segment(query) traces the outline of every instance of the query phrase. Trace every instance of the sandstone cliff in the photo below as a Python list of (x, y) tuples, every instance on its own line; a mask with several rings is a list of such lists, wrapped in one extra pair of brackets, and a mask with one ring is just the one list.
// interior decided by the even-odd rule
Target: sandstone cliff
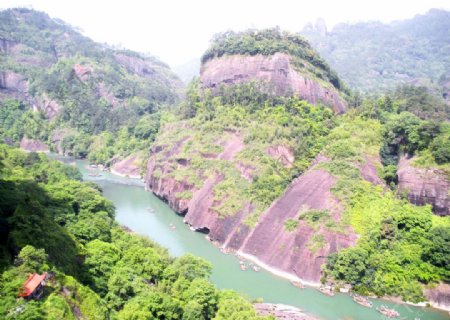
[(251, 81), (260, 81), (267, 84), (268, 90), (273, 94), (282, 96), (287, 95), (295, 95), (313, 104), (322, 103), (326, 105), (331, 106), (336, 113), (343, 113), (346, 109), (346, 103), (336, 90), (331, 85), (305, 74), (298, 72), (294, 67), (288, 54), (282, 53), (277, 53), (270, 56), (259, 55), (251, 56), (245, 56), (235, 55), (212, 59), (202, 65), (200, 75), (202, 86), (206, 88), (216, 88), (222, 84), (227, 85), (238, 84)]
[(398, 166), (398, 189), (401, 194), (406, 194), (410, 202), (416, 205), (420, 205), (431, 204), (436, 215), (450, 215), (450, 179), (442, 172), (436, 169), (425, 169), (414, 167), (412, 164), (415, 158), (408, 158), (403, 155), (400, 159)]
[[(337, 180), (326, 171), (318, 167), (328, 159), (320, 155), (309, 170), (293, 181), (281, 197), (275, 200), (267, 210), (260, 215), (257, 225), (250, 227), (247, 220), (255, 211), (255, 205), (248, 200), (231, 215), (222, 216), (214, 209), (223, 203), (216, 198), (217, 187), (226, 177), (218, 172), (205, 176), (205, 172), (200, 169), (195, 174), (204, 178), (204, 183), (198, 186), (188, 180), (173, 174), (193, 165), (183, 157), (183, 149), (192, 142), (193, 137), (185, 134), (171, 144), (156, 144), (151, 151), (151, 156), (148, 162), (146, 181), (147, 188), (170, 205), (178, 214), (183, 215), (186, 223), (196, 230), (208, 233), (208, 237), (226, 250), (231, 250), (267, 265), (280, 271), (307, 281), (317, 283), (321, 276), (321, 265), (329, 254), (341, 249), (355, 244), (356, 236), (351, 229), (345, 227), (341, 229), (332, 227), (339, 225), (340, 217), (343, 208), (330, 191)], [(242, 136), (235, 132), (228, 132), (219, 143), (222, 148), (220, 153), (202, 155), (209, 160), (224, 160), (233, 164), (244, 179), (251, 179), (254, 168), (242, 165), (238, 156), (241, 151), (248, 147), (244, 144)], [(291, 165), (285, 160), (293, 157), (286, 147), (278, 145), (267, 149), (268, 154), (274, 156), (283, 165)], [(313, 216), (319, 212), (327, 214), (328, 223), (315, 224)], [(300, 222), (293, 230), (286, 230), (286, 222), (291, 219)]]
[(119, 161), (115, 161), (111, 168), (111, 172), (114, 174), (126, 177), (137, 179), (141, 178), (141, 165), (143, 160), (138, 154), (133, 154)]
[(432, 289), (426, 289), (425, 292), (425, 297), (429, 300), (431, 305), (434, 307), (450, 311), (450, 284), (442, 283), (441, 282), (438, 286)]
[(23, 137), (20, 143), (20, 148), (25, 151), (32, 152), (49, 152), (49, 147), (44, 143), (38, 140), (30, 139)]

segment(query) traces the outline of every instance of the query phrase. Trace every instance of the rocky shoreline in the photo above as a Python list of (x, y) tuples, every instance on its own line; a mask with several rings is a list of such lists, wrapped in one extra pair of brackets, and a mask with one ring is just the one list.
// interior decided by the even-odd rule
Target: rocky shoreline
[(290, 320), (319, 320), (319, 318), (306, 314), (300, 309), (292, 306), (280, 304), (262, 303), (253, 304), (259, 315), (264, 316), (272, 316), (277, 319)]

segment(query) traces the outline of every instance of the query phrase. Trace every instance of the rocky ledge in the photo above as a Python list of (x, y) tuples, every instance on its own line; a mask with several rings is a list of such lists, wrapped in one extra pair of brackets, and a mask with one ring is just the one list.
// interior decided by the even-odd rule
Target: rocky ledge
[(29, 139), (25, 137), (23, 137), (20, 143), (20, 148), (25, 151), (30, 152), (49, 152), (49, 147), (44, 143), (38, 140)]
[(114, 163), (111, 168), (111, 172), (114, 174), (121, 176), (137, 179), (141, 178), (141, 164), (143, 160), (137, 155), (133, 154), (121, 160)]
[[(247, 202), (244, 206), (232, 215), (220, 216), (213, 208), (217, 204), (214, 195), (214, 187), (225, 178), (219, 174), (214, 174), (207, 178), (200, 189), (184, 180), (175, 178), (172, 173), (191, 164), (178, 157), (185, 144), (189, 143), (188, 136), (169, 146), (165, 145), (156, 146), (152, 150), (147, 169), (146, 182), (147, 188), (170, 205), (178, 214), (183, 215), (185, 221), (192, 229), (208, 233), (208, 237), (226, 251), (233, 251), (264, 266), (268, 266), (272, 271), (294, 279), (299, 278), (312, 284), (317, 284), (321, 276), (321, 266), (329, 254), (355, 244), (357, 236), (350, 228), (329, 228), (323, 224), (311, 224), (307, 215), (324, 214), (338, 226), (343, 208), (330, 190), (337, 181), (331, 174), (319, 167), (321, 163), (328, 161), (325, 157), (319, 156), (309, 170), (292, 182), (283, 195), (274, 201), (270, 207), (260, 215), (257, 225), (250, 229), (245, 219), (250, 217), (255, 209), (251, 202)], [(239, 167), (239, 161), (234, 157), (246, 146), (238, 133), (232, 133), (222, 142), (223, 152), (215, 155), (209, 154), (205, 157), (229, 161)], [(275, 157), (285, 165), (289, 165), (290, 155), (287, 148), (276, 145), (277, 154), (267, 149), (268, 154)], [(288, 220), (298, 221), (298, 225), (290, 231), (285, 228)], [(240, 170), (244, 177), (252, 176), (247, 170)], [(190, 198), (186, 199), (179, 196), (187, 193), (192, 194)], [(305, 219), (298, 219), (300, 214), (304, 215)]]
[(226, 56), (207, 61), (201, 68), (201, 83), (204, 88), (217, 88), (222, 84), (227, 85), (238, 84), (253, 81), (259, 81), (268, 84), (268, 89), (273, 94), (281, 96), (288, 95), (294, 95), (313, 104), (322, 103), (331, 107), (337, 113), (342, 113), (346, 111), (347, 106), (345, 101), (331, 85), (327, 86), (311, 76), (306, 75), (296, 71), (291, 62), (291, 58), (288, 54), (282, 53), (277, 53), (271, 56), (256, 55), (254, 56), (242, 56), (236, 55), (230, 56)]
[(405, 194), (408, 198), (410, 202), (416, 205), (420, 205), (431, 204), (433, 208), (434, 213), (441, 216), (450, 215), (450, 181), (449, 177), (439, 170), (435, 169), (426, 169), (414, 167), (413, 164), (414, 158), (409, 158), (403, 155), (400, 159), (398, 166), (398, 187), (400, 194)]

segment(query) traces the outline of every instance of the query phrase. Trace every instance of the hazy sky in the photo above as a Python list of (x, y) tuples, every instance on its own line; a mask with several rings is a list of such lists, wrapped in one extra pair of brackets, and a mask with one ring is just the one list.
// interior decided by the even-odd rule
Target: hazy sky
[(0, 8), (24, 6), (47, 12), (51, 17), (58, 17), (73, 25), (82, 29), (85, 35), (97, 41), (112, 44), (118, 44), (130, 49), (153, 54), (173, 66), (183, 63), (190, 59), (200, 56), (207, 47), (212, 34), (230, 29), (239, 30), (251, 27), (260, 28), (278, 26), (291, 31), (299, 31), (308, 22), (313, 22), (320, 17), (325, 19), (329, 28), (340, 22), (351, 22), (371, 20), (378, 20), (386, 22), (413, 17), (415, 14), (424, 13), (431, 8), (438, 8), (450, 10), (450, 0), (373, 0), (369, 1), (357, 0), (270, 0), (223, 0), (219, 1), (209, 0), (161, 0), (157, 1), (145, 0), (112, 0), (108, 1), (82, 0), (1, 0)]

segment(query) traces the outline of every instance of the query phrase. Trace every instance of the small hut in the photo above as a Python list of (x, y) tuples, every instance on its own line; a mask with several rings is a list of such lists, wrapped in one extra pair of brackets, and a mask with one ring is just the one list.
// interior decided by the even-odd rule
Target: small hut
[(19, 296), (24, 298), (27, 300), (34, 299), (38, 300), (42, 297), (43, 291), (43, 289), (45, 285), (45, 281), (47, 278), (47, 273), (45, 272), (41, 275), (35, 273), (29, 275), (27, 280), (24, 282), (23, 287), (19, 295)]

